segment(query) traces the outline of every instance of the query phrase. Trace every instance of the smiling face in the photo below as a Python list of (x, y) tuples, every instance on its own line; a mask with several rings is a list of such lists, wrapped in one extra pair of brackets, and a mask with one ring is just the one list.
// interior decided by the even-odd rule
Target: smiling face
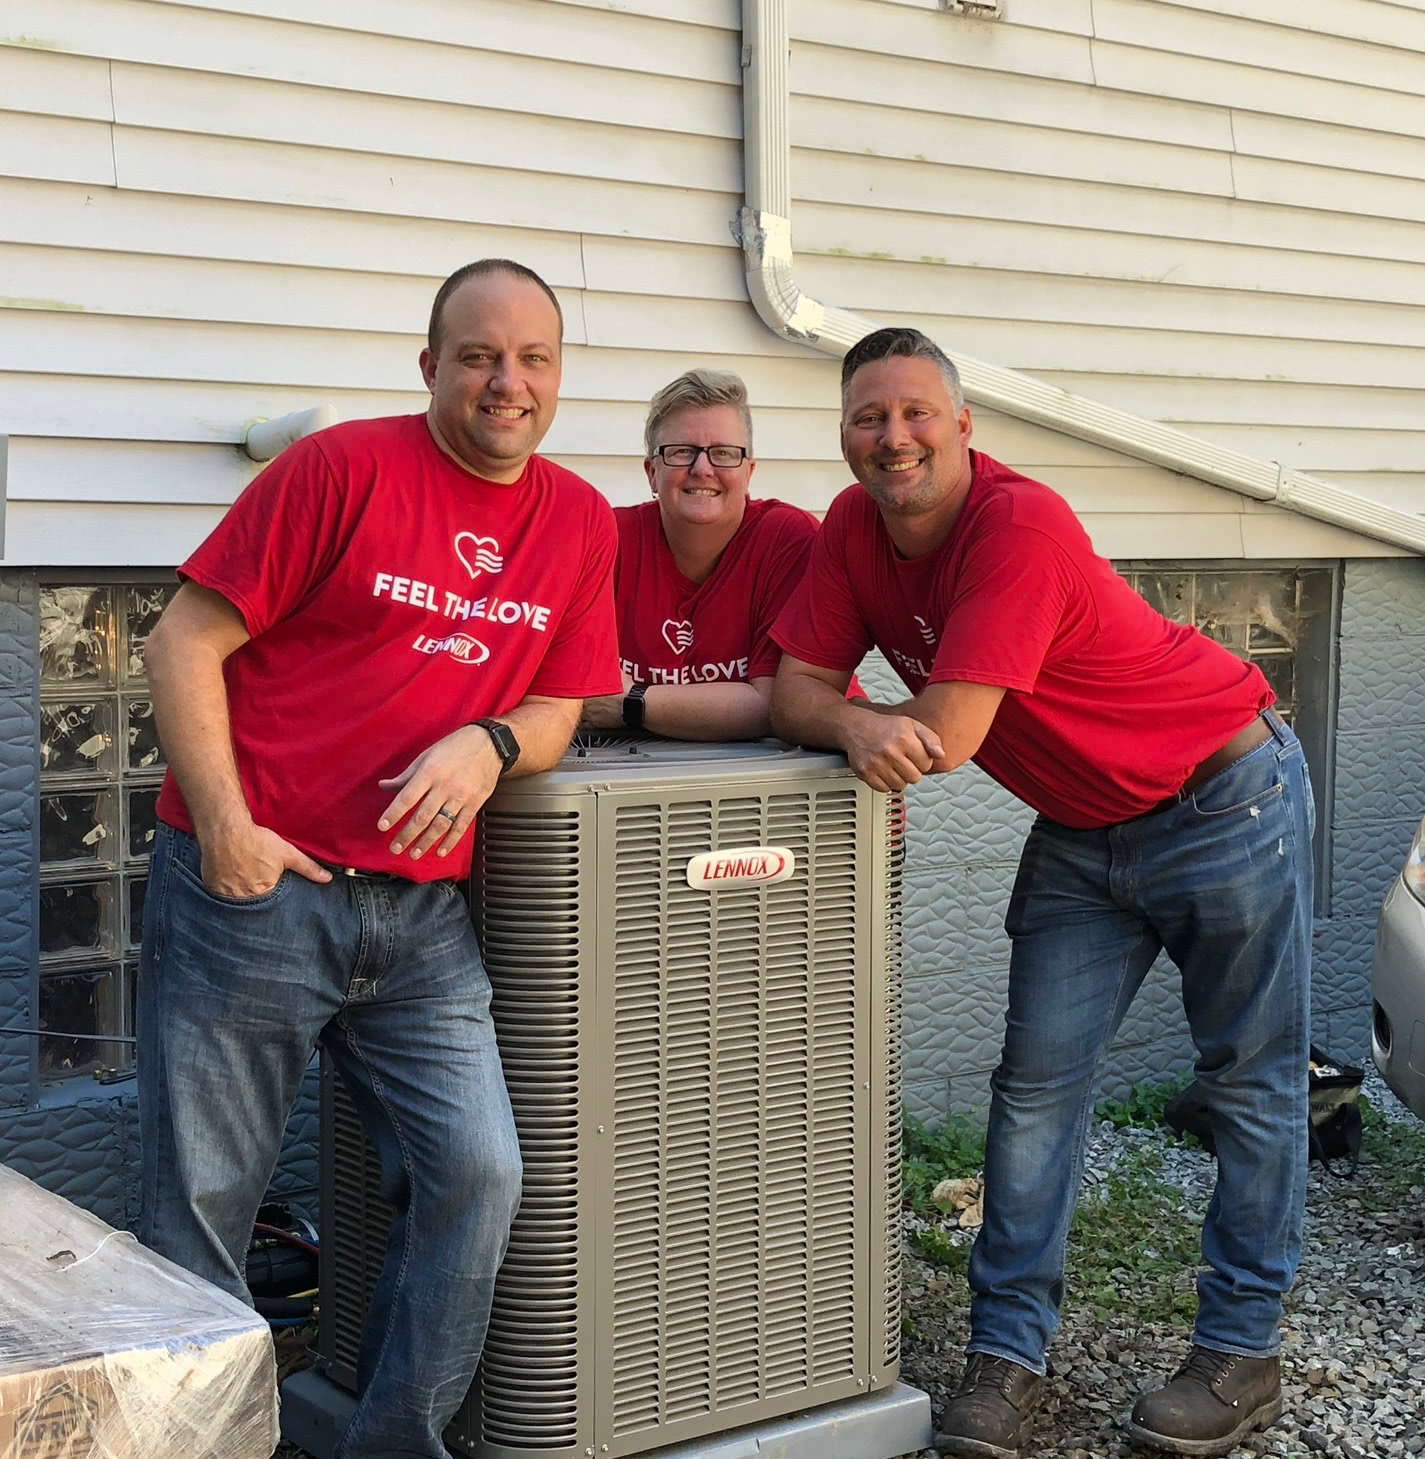
[(973, 474), (969, 449), (972, 427), (968, 406), (958, 410), (937, 364), (931, 359), (893, 356), (861, 366), (848, 383), (841, 430), (842, 453), (859, 482), (876, 501), (886, 519), (910, 519), (957, 510)]
[(428, 418), (437, 443), (463, 467), (488, 480), (507, 484), (518, 480), (555, 417), (561, 376), (560, 326), (555, 307), (537, 284), (510, 274), (496, 273), (469, 278), (452, 293), (444, 305), (437, 354), (426, 348), (420, 356), (421, 372), (432, 397)]
[[(711, 533), (725, 531), (729, 536), (742, 521), (755, 462), (750, 456), (736, 467), (713, 467), (705, 450), (690, 467), (667, 466), (656, 454), (645, 461), (645, 470), (659, 504), (665, 529), (705, 528)], [(656, 446), (675, 445), (707, 446), (724, 445), (747, 447), (749, 443), (740, 411), (730, 404), (689, 408), (671, 413), (662, 424)]]

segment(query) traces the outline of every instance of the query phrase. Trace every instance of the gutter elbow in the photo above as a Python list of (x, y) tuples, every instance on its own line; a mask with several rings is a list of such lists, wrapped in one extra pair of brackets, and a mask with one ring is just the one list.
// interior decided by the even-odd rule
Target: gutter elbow
[(820, 303), (801, 291), (794, 280), (790, 220), (746, 206), (740, 210), (734, 233), (743, 246), (745, 275), (751, 302), (765, 324), (780, 337), (792, 342), (818, 346), (825, 324), (826, 310)]

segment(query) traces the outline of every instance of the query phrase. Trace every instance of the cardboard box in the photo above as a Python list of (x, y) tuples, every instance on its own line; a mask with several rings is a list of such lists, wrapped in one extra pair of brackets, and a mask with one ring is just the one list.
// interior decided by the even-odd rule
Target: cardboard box
[(144, 1248), (128, 1232), (119, 1232), (0, 1165), (0, 1382), (0, 1459), (269, 1459), (278, 1439), (275, 1367), (269, 1328), (248, 1306)]

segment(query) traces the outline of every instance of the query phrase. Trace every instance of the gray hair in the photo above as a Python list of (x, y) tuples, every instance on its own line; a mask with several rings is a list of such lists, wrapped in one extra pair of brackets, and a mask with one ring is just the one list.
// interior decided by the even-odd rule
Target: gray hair
[(746, 384), (734, 372), (697, 368), (684, 373), (658, 391), (651, 400), (644, 431), (646, 457), (652, 457), (659, 443), (659, 433), (669, 417), (686, 409), (702, 409), (720, 406), (732, 406), (740, 412), (748, 454), (752, 455), (753, 433)]
[(844, 415), (852, 378), (861, 367), (888, 358), (922, 358), (932, 360), (940, 371), (957, 414), (965, 407), (964, 395), (958, 371), (951, 359), (927, 336), (919, 330), (908, 327), (888, 327), (876, 331), (862, 338), (843, 358), (841, 377), (842, 410)]

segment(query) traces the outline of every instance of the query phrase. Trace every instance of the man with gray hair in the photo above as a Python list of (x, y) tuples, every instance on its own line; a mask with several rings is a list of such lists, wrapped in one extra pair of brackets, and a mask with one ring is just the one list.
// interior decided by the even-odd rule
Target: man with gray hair
[(769, 636), (772, 624), (803, 573), (818, 524), (809, 512), (777, 500), (750, 498), (749, 487), (755, 468), (751, 414), (745, 382), (731, 372), (697, 368), (678, 376), (652, 398), (645, 426), (645, 471), (653, 499), (639, 506), (615, 509), (620, 542), (615, 591), (625, 692), (586, 702), (583, 727), (646, 729), (669, 737), (699, 740), (751, 739), (769, 734), (771, 685), (782, 652)]
[[(1301, 1253), (1307, 1161), (1307, 1047), (1314, 809), (1305, 757), (1260, 671), (1196, 631), (1157, 614), (1096, 552), (1063, 499), (970, 447), (972, 424), (952, 362), (918, 330), (886, 329), (862, 339), (843, 362), (842, 450), (858, 481), (832, 503), (805, 578), (772, 632), (785, 652), (773, 693), (773, 724), (786, 739), (844, 749), (855, 771), (876, 790), (895, 791), (971, 760), (1037, 810), (1005, 921), (1012, 943), (1005, 1044), (991, 1087), (983, 1227), (970, 1257), (971, 1331), (965, 1375), (938, 1426), (942, 1453), (1008, 1459), (1020, 1452), (1039, 1401), (1062, 1296), (1065, 1243), (1082, 1175), (1085, 1136), (1103, 1056), (1156, 955), (1165, 948), (1176, 964), (1218, 1146), (1218, 1183), (1204, 1223), (1197, 1317), (1190, 1355), (1167, 1385), (1140, 1398), (1128, 1427), (1133, 1439), (1181, 1455), (1221, 1455), (1281, 1414), (1279, 1315)], [(882, 648), (910, 692), (904, 703), (855, 707), (842, 698), (850, 673), (873, 644)]]

